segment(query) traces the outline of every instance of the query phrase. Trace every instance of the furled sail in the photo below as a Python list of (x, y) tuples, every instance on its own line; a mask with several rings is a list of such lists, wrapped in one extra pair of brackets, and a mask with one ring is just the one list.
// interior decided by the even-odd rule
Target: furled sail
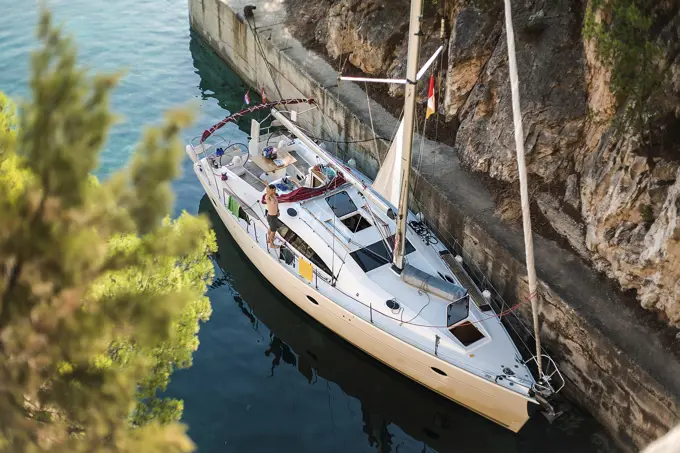
[(394, 206), (399, 206), (399, 200), (402, 175), (400, 169), (403, 150), (403, 129), (404, 123), (402, 118), (394, 139), (373, 183), (372, 188)]

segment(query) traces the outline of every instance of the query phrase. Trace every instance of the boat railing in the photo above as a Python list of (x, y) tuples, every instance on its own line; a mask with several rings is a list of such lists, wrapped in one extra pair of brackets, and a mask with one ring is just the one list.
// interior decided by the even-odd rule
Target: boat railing
[[(442, 338), (436, 335), (432, 343), (427, 344), (416, 340), (407, 336), (397, 335), (399, 339), (422, 351), (445, 361), (459, 368), (477, 375), (490, 381), (498, 383), (498, 381), (501, 376), (497, 371), (491, 371), (460, 360), (450, 354), (443, 356), (439, 350), (439, 343)], [(394, 326), (403, 324), (405, 321), (397, 317), (385, 313), (373, 307), (371, 303), (366, 303), (339, 288), (335, 287), (335, 290), (365, 309), (365, 314), (353, 307), (341, 303), (344, 308), (350, 311), (356, 316), (374, 325), (383, 331), (395, 334)], [(535, 382), (532, 380), (524, 379), (518, 376), (509, 377), (503, 376), (508, 379), (522, 385), (528, 389), (533, 389)]]
[[(335, 290), (364, 307), (365, 313), (351, 307), (345, 306), (353, 314), (385, 331), (391, 331), (394, 323), (404, 322), (395, 316), (391, 316), (376, 309), (370, 303), (366, 303), (343, 291), (335, 285), (335, 277), (327, 274), (312, 263), (315, 287), (319, 290), (319, 279), (323, 280)], [(425, 344), (410, 338), (399, 336), (402, 340), (422, 351), (442, 359), (456, 366), (492, 381), (496, 381), (499, 377), (497, 372), (491, 371), (457, 360), (451, 356), (441, 357), (439, 349), (439, 343), (440, 337), (436, 336), (432, 344)], [(560, 391), (563, 384), (562, 377), (555, 365), (552, 372), (544, 374), (551, 377), (546, 383), (537, 384), (532, 381), (523, 379), (518, 376), (513, 376), (513, 380), (527, 388), (535, 388), (542, 394), (549, 393), (552, 388), (549, 383), (553, 376), (562, 380), (562, 384), (556, 391)], [(250, 217), (256, 222), (260, 223), (266, 230), (268, 227), (255, 211), (252, 206), (248, 206), (241, 198), (224, 189), (224, 204), (229, 196), (233, 197)], [(285, 248), (298, 259), (302, 258), (308, 261), (310, 260), (279, 235), (279, 239), (283, 242)], [(544, 363), (554, 364), (553, 360), (548, 358)], [(280, 254), (277, 259), (281, 260)], [(256, 201), (253, 205), (259, 203)], [(257, 233), (255, 228), (256, 238)]]
[[(543, 371), (540, 378), (534, 386), (534, 390), (543, 395), (546, 396), (557, 393), (562, 390), (565, 385), (565, 380), (553, 359), (548, 354), (543, 354), (542, 357)], [(538, 368), (538, 361), (536, 356), (534, 355), (524, 363), (531, 366), (529, 368)]]
[(255, 211), (252, 206), (258, 204), (258, 200), (251, 205), (247, 205), (241, 198), (227, 190), (227, 188), (223, 188), (223, 203), (226, 203), (227, 197), (231, 197), (234, 198), (244, 212), (250, 216), (255, 218), (256, 220), (260, 220), (258, 215)]
[[(434, 356), (463, 370), (465, 370), (490, 381), (498, 383), (501, 376), (497, 371), (492, 371), (457, 359), (454, 355), (448, 354), (444, 356), (441, 352), (439, 346), (441, 339), (440, 335), (435, 335), (432, 343), (428, 344), (421, 342), (407, 336), (398, 336), (401, 340), (426, 353)], [(389, 332), (395, 332), (389, 327), (395, 323), (400, 323), (399, 319), (384, 313), (374, 308), (369, 303), (369, 313), (368, 320), (361, 316), (364, 320), (372, 323), (382, 330)], [(512, 380), (517, 383), (522, 385), (528, 389), (532, 389), (534, 385), (534, 381), (522, 378), (518, 376), (512, 376)], [(510, 377), (504, 377), (506, 380)]]
[[(259, 205), (260, 201), (255, 201), (252, 205), (248, 205), (238, 196), (229, 192), (226, 188), (223, 189), (224, 195), (224, 202), (225, 204), (228, 196), (234, 198), (239, 205), (252, 221), (259, 222), (267, 231), (269, 227), (260, 217), (255, 211), (253, 207), (255, 205)], [(309, 262), (309, 258), (300, 252), (291, 244), (287, 241), (279, 233), (278, 237), (284, 244), (287, 250), (291, 252), (297, 259), (302, 258)], [(321, 273), (321, 279), (334, 285), (335, 277), (327, 274), (319, 269), (313, 262), (312, 264), (314, 276), (319, 278), (319, 273)], [(318, 289), (318, 281), (314, 283)], [(250, 220), (245, 222), (250, 226)], [(257, 230), (255, 229), (256, 240), (257, 238)]]
[[(482, 292), (486, 292), (486, 299), (496, 315), (500, 317), (504, 325), (509, 328), (508, 332), (520, 351), (525, 362), (537, 362), (534, 346), (527, 343), (535, 342), (533, 331), (518, 314), (517, 305), (512, 306), (504, 299), (479, 266), (471, 253), (463, 247), (461, 243), (447, 231), (442, 231), (428, 221), (427, 226), (436, 233), (438, 239), (442, 241), (448, 250), (452, 251), (463, 259), (456, 259), (454, 265), (458, 266)], [(564, 387), (564, 380), (553, 359), (542, 349), (542, 355), (545, 359), (542, 373), (535, 367), (529, 367), (536, 381), (535, 390), (543, 393), (547, 392), (557, 393)], [(427, 217), (435, 218), (431, 212), (421, 206), (420, 208)], [(549, 384), (550, 379), (560, 380), (560, 385), (553, 385)]]
[(191, 139), (190, 144), (193, 150), (198, 153), (206, 155), (214, 149), (216, 149), (221, 146), (227, 147), (232, 143), (220, 135), (214, 134), (209, 137), (210, 143), (205, 142), (201, 142), (201, 136), (197, 136)]

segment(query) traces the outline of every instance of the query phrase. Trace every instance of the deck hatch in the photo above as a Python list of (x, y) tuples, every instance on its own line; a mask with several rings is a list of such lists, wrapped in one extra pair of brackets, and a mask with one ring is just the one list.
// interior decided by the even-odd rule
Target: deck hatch
[(366, 219), (365, 219), (361, 213), (356, 213), (340, 220), (352, 233), (355, 233), (361, 231), (372, 226), (372, 224)]
[(447, 307), (447, 325), (449, 328), (462, 321), (466, 319), (469, 315), (469, 306), (470, 298), (468, 293), (466, 295), (451, 303)]
[(465, 346), (469, 346), (486, 337), (472, 324), (470, 323), (464, 323), (450, 329), (451, 333)]
[[(366, 272), (368, 272), (391, 262), (392, 260), (392, 250), (394, 246), (394, 235), (387, 237), (387, 242), (389, 246), (389, 251), (384, 241), (380, 240), (370, 245), (355, 251), (350, 254), (357, 264)], [(405, 256), (415, 251), (415, 248), (407, 239), (405, 247)]]
[(357, 211), (357, 207), (349, 195), (346, 191), (341, 191), (330, 196), (326, 198), (328, 204), (334, 213), (336, 217), (340, 218)]

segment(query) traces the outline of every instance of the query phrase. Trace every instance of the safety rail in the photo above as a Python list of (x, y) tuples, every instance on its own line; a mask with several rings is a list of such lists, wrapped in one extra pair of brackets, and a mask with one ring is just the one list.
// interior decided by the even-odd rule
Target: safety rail
[[(389, 315), (358, 299), (342, 290), (335, 285), (336, 279), (322, 271), (312, 263), (315, 289), (319, 289), (318, 278), (325, 282), (334, 290), (357, 303), (367, 311), (364, 313), (346, 304), (340, 304), (351, 313), (385, 331), (392, 331), (395, 323), (404, 323), (402, 319)], [(457, 367), (492, 381), (497, 381), (500, 375), (496, 372), (491, 371), (465, 363), (449, 355), (442, 357), (439, 348), (439, 341), (436, 335), (433, 344), (427, 345), (409, 338), (398, 337), (405, 342), (418, 349), (448, 362)], [(252, 207), (247, 205), (238, 196), (229, 194), (225, 189), (225, 195), (233, 196), (243, 209), (266, 229), (268, 228), (264, 222), (255, 212)], [(292, 245), (281, 236), (276, 236), (283, 242), (282, 247), (298, 259), (303, 258), (308, 261), (310, 260), (301, 253)], [(534, 382), (514, 376), (515, 381), (529, 389), (535, 386)], [(281, 261), (281, 254), (276, 258)]]
[[(249, 217), (258, 222), (267, 230), (269, 227), (259, 216), (251, 206), (256, 204), (259, 205), (261, 204), (257, 201), (251, 205), (247, 205), (241, 198), (236, 195), (232, 194), (225, 189), (223, 189), (226, 201), (226, 196), (233, 197), (239, 205), (249, 216)], [(285, 246), (286, 250), (290, 251), (296, 258), (304, 258), (307, 262), (310, 259), (301, 253), (281, 235), (277, 233), (277, 238), (281, 240)], [(322, 274), (321, 278), (325, 281), (331, 282), (335, 282), (335, 277), (327, 274), (321, 270)], [(317, 274), (318, 268), (314, 263), (311, 262), (315, 276)], [(279, 255), (279, 262), (281, 259)], [(249, 221), (246, 222), (250, 225)], [(256, 235), (256, 229), (254, 226)]]
[[(441, 338), (436, 334), (434, 340), (431, 345), (424, 344), (408, 337), (398, 337), (403, 341), (420, 350), (445, 361), (463, 370), (470, 372), (486, 379), (497, 383), (501, 376), (498, 372), (485, 369), (460, 360), (451, 355), (442, 356), (439, 350), (439, 345)], [(368, 316), (363, 315), (355, 310), (352, 310), (347, 307), (353, 314), (385, 331), (390, 332), (391, 328), (384, 323), (384, 321), (400, 324), (406, 321), (386, 314), (374, 308), (372, 304), (367, 304), (361, 301), (337, 288), (336, 289), (342, 294), (358, 303), (368, 309)], [(522, 385), (528, 389), (532, 389), (534, 385), (533, 381), (522, 378), (518, 376), (513, 376), (513, 381)]]
[[(422, 206), (418, 206), (425, 215), (426, 224), (429, 229), (435, 232), (436, 236), (448, 250), (460, 256), (462, 260), (455, 260), (460, 269), (465, 273), (481, 292), (488, 291), (490, 297), (484, 297), (497, 316), (501, 314), (500, 318), (504, 325), (509, 328), (508, 333), (518, 347), (525, 363), (533, 361), (537, 363), (534, 349), (525, 340), (535, 341), (533, 332), (520, 317), (517, 312), (517, 305), (513, 306), (507, 303), (487, 277), (473, 258), (471, 253), (466, 250), (459, 241), (447, 231), (443, 231), (435, 227), (427, 218), (434, 218), (430, 212)], [(543, 380), (542, 376), (546, 373), (546, 363), (539, 374), (538, 367), (530, 368), (536, 382), (536, 390), (544, 394), (548, 392), (557, 393), (564, 387), (564, 380), (553, 359), (542, 349), (542, 357), (547, 359), (547, 366), (555, 368), (547, 374), (549, 380), (559, 375), (560, 385), (553, 386)], [(521, 331), (517, 330), (519, 325)]]
[[(336, 277), (327, 275), (312, 263), (314, 279), (314, 285), (318, 290), (318, 282), (319, 278), (344, 295), (357, 302), (368, 312), (364, 314), (345, 305), (352, 313), (382, 329), (390, 329), (384, 322), (404, 322), (398, 318), (388, 315), (374, 308), (371, 304), (367, 304), (346, 293), (335, 286)], [(513, 375), (513, 380), (527, 388), (533, 389), (542, 395), (559, 392), (564, 385), (564, 380), (555, 365), (553, 360), (548, 357), (546, 363), (553, 367), (549, 372), (545, 372), (546, 382), (536, 377), (533, 382)], [(463, 363), (449, 356), (444, 359), (441, 355), (436, 337), (431, 347), (411, 339), (403, 339), (409, 344), (427, 353), (443, 359), (455, 365), (493, 381), (500, 376), (497, 372), (493, 372)], [(254, 217), (267, 230), (267, 225), (255, 212), (252, 207), (243, 202), (238, 196), (230, 194), (225, 188), (224, 193), (224, 203), (226, 203), (226, 195), (233, 196), (238, 203), (250, 217)], [(298, 251), (281, 236), (276, 235), (283, 243), (283, 247), (298, 259), (303, 258), (308, 261), (308, 258)], [(468, 253), (457, 242), (450, 248), (469, 257)], [(481, 271), (477, 268), (488, 288), (493, 288)], [(532, 356), (527, 360), (523, 359), (519, 361), (526, 364), (536, 359)], [(554, 386), (549, 382), (554, 379), (559, 379), (559, 386)], [(502, 312), (504, 306), (496, 307), (492, 308), (498, 312)], [(495, 294), (504, 305), (506, 303), (494, 289)], [(280, 254), (277, 257), (280, 262), (282, 258)], [(470, 276), (474, 280), (476, 276)], [(529, 347), (525, 344), (527, 351)]]
[[(541, 376), (534, 386), (535, 391), (545, 396), (558, 393), (564, 388), (566, 382), (553, 359), (548, 354), (542, 354), (542, 358), (543, 368)], [(538, 361), (535, 355), (525, 362), (526, 366), (533, 362), (533, 366), (538, 367)], [(552, 385), (554, 380), (558, 385)]]
[(219, 135), (215, 134), (210, 137), (212, 138), (216, 138), (220, 140), (207, 145), (205, 142), (201, 143), (201, 136), (196, 136), (190, 140), (190, 145), (194, 151), (197, 149), (202, 149), (201, 154), (207, 154), (209, 150), (215, 147), (219, 146), (223, 143), (225, 144), (224, 146), (228, 147), (232, 142)]

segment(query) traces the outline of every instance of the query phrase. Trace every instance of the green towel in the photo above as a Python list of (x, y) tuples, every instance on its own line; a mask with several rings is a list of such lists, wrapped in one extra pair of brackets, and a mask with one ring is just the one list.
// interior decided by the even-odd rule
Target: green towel
[(236, 199), (230, 196), (227, 208), (230, 211), (237, 217), (239, 216), (239, 212), (240, 206), (236, 200)]

